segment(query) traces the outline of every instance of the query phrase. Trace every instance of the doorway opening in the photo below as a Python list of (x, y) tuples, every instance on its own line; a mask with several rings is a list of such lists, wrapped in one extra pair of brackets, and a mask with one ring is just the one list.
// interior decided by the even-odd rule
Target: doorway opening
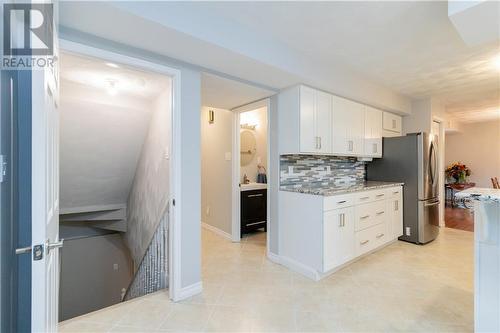
[(59, 237), (64, 240), (61, 258), (59, 301), (59, 320), (62, 321), (160, 290), (165, 290), (169, 287), (170, 273), (169, 229), (172, 213), (172, 149), (173, 79), (169, 76), (107, 59), (65, 51), (61, 53), (59, 113), (60, 111), (60, 188)]
[[(243, 265), (250, 269), (262, 264), (268, 245), (269, 206), (268, 201), (269, 182), (272, 175), (268, 169), (269, 153), (269, 97), (276, 92), (270, 90), (206, 73), (202, 73), (202, 84), (201, 135), (202, 161), (202, 198), (201, 202), (202, 228), (202, 273), (204, 280), (210, 275), (215, 273), (212, 268), (226, 262), (225, 269), (231, 269), (235, 265)], [(241, 253), (251, 249), (246, 257)]]

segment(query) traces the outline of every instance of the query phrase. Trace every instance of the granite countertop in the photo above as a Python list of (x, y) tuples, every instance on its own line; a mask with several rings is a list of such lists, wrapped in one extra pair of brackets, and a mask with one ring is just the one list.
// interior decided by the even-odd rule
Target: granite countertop
[(298, 187), (290, 186), (281, 186), (280, 189), (281, 191), (294, 192), (317, 195), (325, 196), (329, 196), (362, 191), (385, 188), (403, 185), (405, 183), (397, 182), (366, 181), (362, 183), (356, 183), (335, 185), (317, 186), (319, 185), (309, 186), (302, 186)]
[(467, 189), (459, 192), (454, 195), (458, 198), (469, 198), (480, 201), (493, 201), (500, 202), (500, 189), (484, 188), (472, 187), (474, 188)]

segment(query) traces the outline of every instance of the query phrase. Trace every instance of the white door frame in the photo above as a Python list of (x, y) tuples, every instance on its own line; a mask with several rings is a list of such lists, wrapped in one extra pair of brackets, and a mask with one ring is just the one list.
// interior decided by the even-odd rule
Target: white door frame
[(136, 58), (74, 42), (60, 38), (60, 50), (69, 53), (80, 55), (88, 56), (145, 70), (165, 75), (172, 78), (172, 126), (169, 169), (170, 171), (170, 205), (169, 218), (168, 255), (169, 297), (174, 301), (181, 299), (181, 223), (182, 219), (181, 214), (181, 204), (180, 199), (176, 201), (174, 210), (173, 199), (181, 197), (181, 186), (180, 182), (182, 169), (180, 156), (182, 147), (181, 142), (181, 107), (180, 103), (181, 89), (181, 74), (180, 70), (170, 67)]
[[(438, 158), (439, 177), (438, 182), (439, 189), (438, 190), (438, 194), (440, 199), (439, 210), (439, 227), (445, 227), (445, 193), (444, 189), (445, 183), (445, 125), (444, 120), (439, 117), (433, 117), (432, 122), (435, 122), (439, 124)], [(432, 123), (431, 125), (431, 133), (432, 131)]]
[(267, 162), (268, 166), (267, 171), (267, 176), (268, 180), (267, 185), (267, 196), (266, 229), (266, 247), (269, 247), (270, 234), (271, 228), (269, 227), (270, 223), (270, 198), (271, 184), (270, 179), (275, 176), (272, 175), (269, 167), (270, 159), (270, 97), (250, 103), (230, 110), (233, 111), (233, 125), (232, 136), (233, 140), (232, 151), (233, 158), (232, 169), (232, 220), (231, 237), (233, 242), (240, 242), (241, 238), (240, 234), (241, 230), (240, 217), (240, 206), (241, 202), (240, 193), (240, 179), (241, 175), (240, 158), (240, 114), (246, 112), (258, 109), (263, 107), (267, 108), (266, 116), (267, 120), (267, 139), (266, 143), (267, 147)]

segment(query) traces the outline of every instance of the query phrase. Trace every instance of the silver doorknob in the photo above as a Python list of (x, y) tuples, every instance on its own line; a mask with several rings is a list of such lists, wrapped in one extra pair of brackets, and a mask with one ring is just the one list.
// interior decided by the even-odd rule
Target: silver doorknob
[(18, 255), (22, 254), (31, 253), (32, 251), (32, 247), (30, 246), (31, 247), (27, 247), (19, 248), (15, 249), (15, 254)]

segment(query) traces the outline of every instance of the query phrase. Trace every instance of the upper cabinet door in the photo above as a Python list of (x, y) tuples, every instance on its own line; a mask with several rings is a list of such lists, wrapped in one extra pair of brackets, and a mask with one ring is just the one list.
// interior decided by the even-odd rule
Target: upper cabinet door
[(367, 106), (365, 109), (365, 142), (364, 155), (368, 157), (382, 157), (382, 142), (383, 120), (383, 112), (381, 111)]
[(317, 151), (324, 153), (332, 153), (331, 143), (332, 145), (332, 95), (320, 91), (316, 91), (315, 106), (316, 134), (319, 140), (318, 145)]
[(389, 131), (400, 133), (402, 132), (402, 117), (391, 113), (389, 112), (383, 112), (383, 129)]
[(350, 134), (349, 132), (350, 141), (352, 141), (352, 145), (353, 149), (350, 153), (356, 156), (360, 156), (364, 154), (365, 121), (365, 106), (361, 104), (355, 102), (351, 102), (351, 108), (349, 116), (349, 126)]
[(299, 95), (300, 105), (300, 152), (309, 153), (314, 153), (318, 151), (319, 144), (319, 140), (316, 131), (315, 98), (315, 90), (309, 87), (301, 86)]
[(349, 154), (353, 147), (349, 140), (349, 128), (348, 130), (349, 122), (349, 101), (341, 97), (333, 96), (333, 115), (332, 120), (333, 124), (332, 143), (332, 149), (334, 154), (339, 154), (344, 155)]
[(346, 99), (334, 96), (333, 117), (333, 152), (337, 154), (357, 156), (362, 155), (364, 148), (364, 128), (365, 124), (364, 117), (364, 105)]

